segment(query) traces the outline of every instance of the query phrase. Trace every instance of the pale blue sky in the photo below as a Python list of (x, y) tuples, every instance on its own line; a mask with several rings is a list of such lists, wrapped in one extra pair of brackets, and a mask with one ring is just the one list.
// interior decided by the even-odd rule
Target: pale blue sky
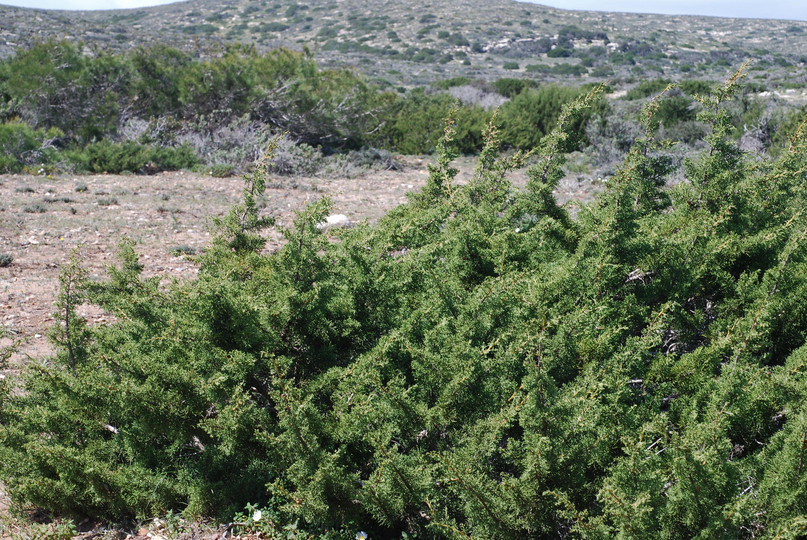
[(533, 3), (542, 4), (565, 9), (572, 9), (645, 13), (683, 14), (776, 19), (807, 20), (807, 1), (803, 0), (667, 0), (655, 2), (644, 0), (537, 0)]
[(158, 5), (171, 3), (177, 0), (0, 0), (0, 4), (13, 6), (46, 9), (73, 10), (127, 9)]
[[(537, 0), (532, 2), (567, 9), (579, 9), (605, 11), (621, 11), (643, 13), (690, 14), (719, 16), (807, 20), (807, 1), (803, 0), (666, 0), (655, 2), (644, 0)], [(152, 5), (171, 3), (171, 0), (0, 0), (0, 4), (47, 9), (113, 9), (136, 8)]]

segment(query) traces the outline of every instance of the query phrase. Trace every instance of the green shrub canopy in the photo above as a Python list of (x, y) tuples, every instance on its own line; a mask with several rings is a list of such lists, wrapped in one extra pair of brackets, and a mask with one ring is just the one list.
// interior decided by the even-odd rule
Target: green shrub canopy
[[(157, 279), (144, 279), (132, 245), (126, 243), (106, 282), (89, 281), (75, 264), (64, 271), (54, 338), (61, 346), (54, 359), (31, 363), (21, 381), (23, 392), (12, 392), (6, 378), (0, 409), (0, 476), (14, 500), (55, 511), (108, 517), (149, 516), (172, 509), (227, 517), (250, 502), (315, 534), (342, 527), (366, 531), (372, 539), (398, 537), (401, 531), (427, 538), (540, 538), (567, 535), (601, 538), (801, 537), (807, 527), (807, 455), (807, 217), (804, 213), (807, 148), (800, 134), (776, 162), (746, 158), (727, 137), (729, 117), (722, 109), (737, 81), (733, 79), (703, 99), (699, 119), (711, 126), (705, 153), (685, 163), (687, 182), (665, 188), (671, 168), (667, 144), (647, 135), (639, 139), (597, 203), (583, 207), (574, 221), (553, 197), (570, 128), (594, 96), (564, 107), (558, 128), (541, 141), (526, 190), (514, 191), (505, 173), (523, 163), (525, 155), (497, 156), (497, 131), (490, 131), (473, 180), (462, 188), (453, 182), (450, 122), (426, 188), (377, 224), (328, 233), (316, 227), (331, 211), (327, 199), (307, 207), (284, 232), (287, 242), (277, 253), (262, 254), (257, 198), (265, 182), (261, 166), (248, 180), (244, 203), (219, 221), (216, 242), (200, 259), (199, 279), (160, 287)], [(90, 328), (74, 314), (76, 304), (92, 301), (117, 317), (113, 324)], [(650, 101), (643, 120), (649, 127), (657, 101)]]

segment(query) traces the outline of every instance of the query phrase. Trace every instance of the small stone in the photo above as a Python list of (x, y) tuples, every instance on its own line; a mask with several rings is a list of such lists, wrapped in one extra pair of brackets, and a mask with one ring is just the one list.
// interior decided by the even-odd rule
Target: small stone
[(335, 215), (328, 216), (325, 221), (317, 224), (317, 228), (321, 230), (326, 230), (332, 228), (347, 228), (353, 225), (352, 223), (346, 215), (342, 214), (333, 214)]

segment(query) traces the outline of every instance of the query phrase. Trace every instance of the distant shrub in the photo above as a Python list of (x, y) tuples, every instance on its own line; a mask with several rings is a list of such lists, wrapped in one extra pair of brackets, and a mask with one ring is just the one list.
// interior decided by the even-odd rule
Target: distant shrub
[(588, 71), (584, 65), (578, 64), (561, 63), (554, 65), (551, 69), (551, 73), (558, 75), (566, 75), (579, 76), (588, 73)]
[(525, 71), (529, 73), (549, 73), (551, 70), (550, 66), (545, 64), (532, 64), (525, 66)]
[(164, 147), (145, 145), (131, 141), (116, 143), (105, 140), (96, 143), (92, 143), (83, 148), (71, 150), (67, 155), (78, 169), (98, 173), (102, 172), (113, 173), (129, 172), (154, 173), (165, 170), (173, 170), (188, 169), (198, 163), (198, 159), (189, 146), (185, 145), (174, 147)]
[(563, 58), (572, 56), (572, 50), (559, 46), (551, 49), (547, 52), (547, 56), (551, 58)]
[(632, 52), (623, 52), (617, 51), (608, 55), (608, 61), (615, 65), (635, 65), (636, 63), (635, 54)]
[(610, 77), (614, 75), (614, 70), (612, 66), (606, 65), (595, 66), (590, 72), (590, 75), (594, 77)]
[(0, 267), (6, 267), (10, 266), (14, 259), (13, 255), (8, 253), (0, 253)]
[(470, 46), (470, 43), (468, 39), (464, 37), (461, 33), (457, 32), (458, 33), (453, 33), (449, 35), (444, 38), (449, 44), (459, 47), (463, 47)]
[(211, 166), (209, 170), (211, 176), (218, 178), (223, 178), (233, 176), (235, 172), (235, 166), (228, 164), (223, 164), (219, 163)]
[[(539, 88), (525, 90), (503, 105), (500, 110), (501, 134), (503, 141), (517, 148), (524, 149), (533, 147), (550, 131), (557, 121), (563, 105), (573, 101), (586, 91), (581, 89), (557, 86), (544, 86)], [(595, 114), (603, 114), (607, 106), (604, 100), (600, 99), (577, 119), (576, 129), (572, 130), (570, 137), (565, 142), (565, 150), (577, 149), (585, 141), (583, 125)]]
[(289, 29), (289, 25), (283, 23), (277, 22), (271, 22), (267, 23), (262, 23), (261, 27), (264, 31), (271, 32), (282, 32)]
[(503, 64), (502, 68), (508, 70), (518, 70), (520, 66), (517, 62), (512, 61), (508, 61)]
[(601, 46), (592, 46), (585, 49), (585, 53), (589, 56), (594, 57), (604, 57), (607, 55), (607, 51), (605, 47)]
[(64, 134), (57, 129), (46, 130), (42, 129), (36, 130), (24, 123), (19, 121), (0, 123), (0, 173), (14, 173), (22, 171), (26, 167), (58, 161), (58, 151), (53, 144)]
[(402, 170), (403, 166), (389, 151), (381, 149), (371, 148), (364, 148), (364, 149), (348, 152), (345, 157), (346, 162), (351, 164), (351, 166), (366, 170)]
[(627, 100), (638, 100), (656, 95), (662, 92), (665, 88), (671, 84), (671, 81), (667, 79), (652, 79), (640, 81), (637, 86), (628, 90), (624, 98)]
[(713, 81), (691, 79), (680, 81), (679, 85), (680, 89), (685, 93), (691, 96), (700, 95), (708, 95), (718, 84)]
[(325, 163), (325, 158), (321, 152), (307, 144), (297, 142), (287, 136), (278, 139), (270, 160), (266, 165), (266, 171), (275, 174), (287, 176), (308, 175), (313, 175), (322, 169)]
[[(313, 144), (326, 144), (354, 148), (361, 145), (363, 135), (374, 129), (372, 114), (387, 98), (349, 69), (321, 70), (308, 55), (278, 48), (262, 55), (246, 47), (234, 46), (198, 61), (186, 53), (163, 45), (139, 48), (127, 54), (83, 55), (76, 45), (66, 42), (47, 42), (19, 52), (13, 57), (0, 61), (0, 93), (3, 97), (7, 116), (21, 118), (13, 143), (23, 142), (20, 152), (36, 150), (31, 134), (20, 131), (24, 123), (34, 130), (34, 139), (40, 138), (39, 128), (59, 127), (64, 136), (63, 146), (80, 147), (106, 139), (121, 140), (140, 124), (147, 123), (148, 129), (140, 131), (150, 139), (138, 142), (174, 146), (173, 138), (192, 131), (201, 136), (244, 117), (273, 129), (289, 131), (296, 139)], [(424, 49), (416, 52), (418, 61), (436, 62), (441, 59), (438, 50)], [(0, 156), (0, 169), (16, 169), (31, 163)], [(347, 46), (366, 50), (366, 44), (351, 42)], [(120, 117), (123, 110), (129, 111), (125, 121)]]
[(302, 11), (309, 9), (308, 5), (300, 4), (293, 3), (287, 7), (285, 12), (285, 16), (289, 18), (294, 17)]
[[(595, 60), (587, 55), (582, 54), (577, 56), (580, 58), (580, 62), (579, 66), (586, 67), (593, 67), (595, 64)], [(559, 67), (563, 65), (569, 65), (567, 64), (561, 64), (556, 67)]]
[[(444, 123), (439, 119), (446, 117), (456, 104), (455, 99), (446, 94), (427, 94), (419, 89), (409, 93), (406, 97), (391, 104), (386, 113), (386, 119), (375, 138), (375, 145), (392, 149), (403, 154), (426, 154), (434, 151), (436, 143), (444, 131)], [(457, 106), (455, 114), (456, 128), (455, 142), (461, 152), (472, 153), (476, 152), (482, 147), (483, 141), (482, 135), (491, 113), (481, 107), (471, 106)]]
[(686, 96), (679, 95), (661, 99), (658, 104), (658, 108), (654, 118), (661, 124), (668, 128), (672, 127), (681, 122), (695, 121), (696, 113), (692, 99)]
[(181, 256), (192, 256), (196, 255), (197, 251), (195, 247), (187, 245), (180, 245), (170, 248), (169, 252), (171, 255), (176, 257)]
[(537, 83), (534, 81), (529, 79), (511, 78), (500, 78), (492, 83), (493, 88), (500, 94), (508, 98), (512, 98), (519, 94), (527, 88), (533, 88), (537, 87)]
[(692, 119), (679, 119), (676, 121), (668, 122), (669, 127), (664, 123), (663, 136), (671, 140), (678, 141), (690, 145), (694, 145), (703, 140), (707, 132), (707, 126)]
[(458, 76), (448, 79), (440, 80), (433, 83), (433, 86), (446, 90), (453, 87), (463, 86), (471, 84), (471, 79), (467, 77), (463, 76)]
[(567, 40), (574, 39), (590, 41), (594, 39), (603, 40), (607, 43), (609, 40), (607, 35), (604, 31), (594, 30), (584, 30), (575, 25), (568, 25), (561, 27), (558, 31), (558, 36), (559, 40)]
[(48, 211), (47, 207), (39, 203), (35, 203), (31, 205), (27, 205), (23, 207), (23, 212), (28, 213), (35, 213), (33, 214), (44, 213)]
[(335, 27), (323, 27), (318, 31), (317, 36), (319, 38), (326, 39), (330, 39), (336, 37), (339, 33), (339, 29)]

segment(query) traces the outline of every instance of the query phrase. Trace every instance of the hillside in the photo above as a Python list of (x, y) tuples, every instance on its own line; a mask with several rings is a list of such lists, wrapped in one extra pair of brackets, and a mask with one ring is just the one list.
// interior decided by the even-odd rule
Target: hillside
[(408, 0), (316, 0), (267, 2), (195, 0), (143, 9), (94, 12), (46, 11), (0, 6), (0, 14), (4, 22), (0, 31), (0, 56), (7, 57), (20, 47), (51, 38), (83, 41), (87, 46), (128, 50), (157, 40), (204, 56), (230, 43), (252, 44), (260, 51), (283, 46), (299, 50), (306, 46), (324, 66), (350, 64), (384, 86), (415, 85), (460, 75), (488, 79), (519, 73), (542, 79), (617, 80), (645, 75), (673, 77), (724, 77), (727, 72), (752, 59), (751, 77), (768, 85), (790, 87), (804, 85), (807, 75), (798, 71), (807, 59), (806, 22), (571, 11), (506, 0), (459, 0), (451, 3)]

